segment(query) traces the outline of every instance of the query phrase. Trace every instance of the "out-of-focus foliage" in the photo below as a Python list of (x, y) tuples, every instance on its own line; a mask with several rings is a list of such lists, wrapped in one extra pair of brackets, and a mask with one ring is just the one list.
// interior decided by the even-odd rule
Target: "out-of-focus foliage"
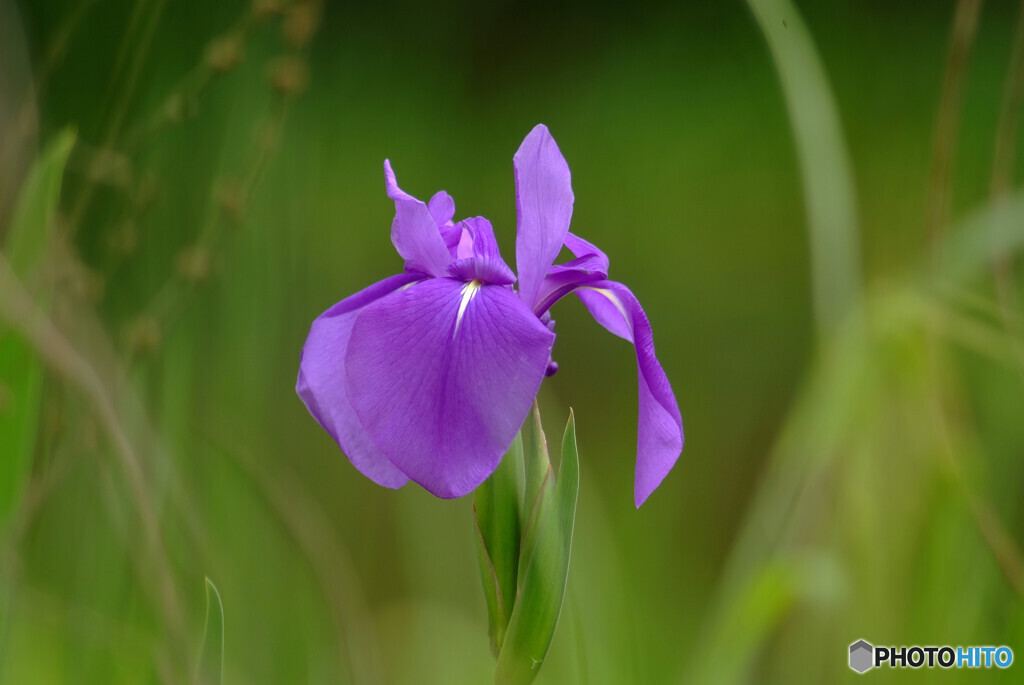
[[(413, 486), (389, 492), (360, 477), (293, 393), (299, 351), (311, 320), (332, 303), (396, 269), (381, 162), (389, 157), (414, 195), (448, 189), (461, 216), (487, 215), (508, 258), (515, 238), (511, 153), (534, 123), (548, 124), (574, 172), (574, 231), (601, 247), (647, 309), (661, 359), (681, 405), (688, 443), (675, 470), (639, 512), (631, 503), (637, 381), (631, 349), (597, 327), (575, 301), (556, 306), (558, 374), (546, 382), (539, 401), (548, 426), (560, 425), (573, 407), (580, 455), (580, 491), (565, 605), (538, 683), (709, 682), (832, 682), (857, 677), (846, 665), (848, 645), (861, 637), (875, 644), (1023, 644), (1024, 320), (1013, 267), (1023, 241), (1020, 1), (978, 3), (798, 2), (614, 4), (449, 2), (433, 6), (281, 0), (202, 2), (195, 0), (0, 0), (0, 245), (8, 265), (20, 198), (31, 203), (33, 175), (76, 130), (53, 221), (38, 260), (0, 272), (0, 419), (17, 423), (0, 444), (0, 493), (19, 492), (0, 530), (0, 683), (179, 683), (197, 674), (208, 607), (203, 578), (215, 579), (224, 605), (223, 683), (486, 683), (495, 670), (475, 553), (471, 498), (441, 502)], [(954, 671), (933, 674), (951, 682), (986, 682), (1014, 673)], [(43, 371), (36, 389), (26, 392), (23, 375), (32, 363)], [(869, 676), (887, 682), (906, 674), (880, 671)]]

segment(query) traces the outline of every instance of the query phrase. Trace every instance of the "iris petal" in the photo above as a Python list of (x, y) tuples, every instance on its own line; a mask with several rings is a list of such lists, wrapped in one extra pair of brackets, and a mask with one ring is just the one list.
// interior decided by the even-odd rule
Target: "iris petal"
[(516, 257), (520, 296), (528, 307), (533, 307), (545, 275), (557, 256), (566, 238), (571, 218), (574, 199), (569, 168), (556, 143), (544, 125), (538, 125), (528, 135), (514, 156), (514, 168), (516, 188), (517, 227)]
[(636, 507), (640, 506), (659, 485), (674, 465), (682, 449), (684, 438), (680, 412), (669, 381), (656, 356), (650, 323), (637, 299), (625, 285), (611, 281), (599, 281), (581, 286), (575, 291), (596, 320), (610, 332), (634, 343), (637, 357), (638, 375), (638, 433), (634, 496)]
[(432, 196), (428, 203), (428, 208), (434, 220), (438, 227), (442, 227), (451, 224), (455, 213), (455, 206), (453, 198), (446, 191), (439, 191)]
[(462, 236), (456, 252), (456, 261), (448, 266), (448, 273), (464, 280), (478, 279), (488, 283), (503, 285), (512, 284), (515, 280), (515, 275), (502, 259), (490, 222), (481, 216), (464, 220), (457, 225), (462, 227)]
[(352, 408), (345, 387), (345, 360), (353, 325), (362, 308), (375, 301), (414, 281), (417, 277), (410, 274), (399, 274), (370, 286), (331, 307), (313, 322), (302, 352), (296, 390), (311, 414), (335, 440), (354, 466), (371, 480), (385, 487), (399, 488), (409, 480), (380, 451), (370, 439)]
[[(446, 267), (452, 260), (452, 256), (441, 233), (439, 226), (427, 205), (403, 191), (399, 188), (389, 161), (385, 160), (385, 169), (387, 196), (395, 202), (396, 215), (392, 227), (392, 241), (396, 249), (406, 262), (406, 268), (434, 276), (442, 276), (446, 274)], [(442, 208), (438, 207), (439, 214)]]
[(609, 268), (609, 260), (606, 254), (590, 242), (571, 233), (567, 233), (564, 244), (573, 254), (577, 259), (573, 261), (588, 263), (590, 269), (607, 273)]
[(523, 423), (544, 376), (554, 336), (509, 288), (492, 285), (474, 286), (473, 292), (467, 292), (468, 284), (451, 278), (430, 279), (373, 303), (360, 313), (353, 329), (345, 362), (347, 392), (364, 427), (387, 458), (410, 478), (439, 497), (454, 498), (470, 492), (492, 473)]

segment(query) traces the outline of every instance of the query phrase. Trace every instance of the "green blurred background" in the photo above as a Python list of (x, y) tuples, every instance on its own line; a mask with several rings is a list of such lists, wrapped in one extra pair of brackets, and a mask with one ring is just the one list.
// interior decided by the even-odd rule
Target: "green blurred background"
[[(744, 3), (445, 2), (433, 6), (293, 0), (3, 0), (0, 5), (0, 234), (17, 276), (0, 295), (0, 638), (0, 683), (168, 683), (188, 681), (199, 652), (205, 612), (204, 575), (218, 585), (226, 612), (225, 683), (476, 683), (492, 672), (468, 499), (439, 501), (414, 485), (390, 492), (357, 474), (293, 393), (300, 350), (311, 320), (333, 303), (402, 267), (388, 238), (393, 207), (384, 194), (382, 161), (390, 157), (404, 189), (423, 199), (443, 188), (455, 197), (458, 215), (490, 217), (507, 261), (514, 257), (513, 153), (533, 124), (547, 123), (570, 164), (576, 200), (572, 228), (611, 256), (612, 277), (629, 285), (644, 305), (682, 412), (688, 442), (675, 469), (642, 509), (632, 506), (637, 384), (632, 348), (600, 329), (575, 299), (557, 305), (559, 373), (545, 383), (540, 399), (550, 435), (574, 408), (583, 471), (568, 594), (540, 683), (832, 682), (859, 677), (846, 666), (848, 644), (1007, 644), (1023, 654), (1024, 328), (1009, 255), (991, 262), (965, 218), (981, 206), (1020, 208), (1012, 169), (1024, 160), (1013, 53), (1021, 2), (798, 2), (760, 2), (783, 50), (809, 31), (834, 96), (856, 193), (856, 253), (829, 256), (857, 268), (863, 287), (833, 327), (816, 323), (806, 200), (815, 183), (843, 185), (841, 175), (802, 173), (786, 97), (809, 84), (800, 78), (785, 91), (760, 26)], [(68, 126), (77, 132), (55, 215), (23, 230), (43, 237), (37, 259), (15, 264), (16, 197), (28, 204), (25, 176)], [(1024, 663), (1008, 671), (915, 672), (918, 681), (1014, 682)], [(842, 170), (824, 140), (812, 140), (809, 157)], [(1005, 232), (1020, 243), (1024, 213), (1009, 211)], [(881, 671), (864, 676), (890, 682), (909, 674)], [(818, 64), (806, 50), (796, 66)]]

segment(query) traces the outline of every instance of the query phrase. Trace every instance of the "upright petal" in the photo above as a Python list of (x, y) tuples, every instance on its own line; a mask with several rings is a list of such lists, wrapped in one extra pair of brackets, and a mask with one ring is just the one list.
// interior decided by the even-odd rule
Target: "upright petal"
[(528, 135), (514, 156), (514, 168), (516, 187), (516, 203), (518, 222), (516, 248), (516, 256), (520, 296), (529, 308), (534, 306), (543, 279), (561, 249), (567, 235), (574, 201), (569, 168), (556, 143), (544, 125), (538, 125)]
[(461, 226), (453, 223), (453, 219), (455, 212), (455, 206), (454, 201), (446, 191), (438, 191), (428, 202), (428, 208), (449, 251), (451, 257), (456, 259), (456, 251), (462, 232)]
[[(406, 261), (406, 268), (434, 276), (442, 276), (452, 257), (435, 219), (427, 205), (406, 193), (399, 188), (389, 161), (385, 160), (385, 169), (387, 194), (395, 203), (396, 215), (392, 227), (392, 241), (397, 251)], [(440, 202), (437, 210), (440, 214), (442, 208)]]
[(408, 476), (438, 497), (455, 498), (471, 491), (492, 473), (523, 423), (543, 378), (554, 336), (507, 287), (432, 278), (374, 303), (361, 312), (353, 329), (346, 360), (348, 396), (364, 427), (387, 458)]
[(591, 268), (607, 273), (609, 268), (609, 259), (602, 251), (590, 242), (571, 233), (567, 233), (564, 244), (573, 254), (577, 259), (576, 261), (583, 260), (592, 265)]
[(472, 256), (485, 258), (503, 262), (491, 223), (484, 217), (465, 218), (461, 223), (471, 239)]
[(434, 220), (438, 227), (442, 227), (451, 224), (455, 213), (455, 206), (454, 201), (448, 193), (444, 191), (439, 191), (432, 196), (428, 203), (428, 208)]
[(490, 222), (482, 216), (463, 220), (459, 225), (463, 227), (462, 236), (456, 252), (456, 261), (448, 266), (448, 273), (464, 280), (479, 279), (486, 283), (506, 285), (515, 282), (515, 276), (502, 259)]
[(333, 438), (355, 467), (373, 481), (385, 487), (398, 488), (409, 480), (380, 451), (369, 438), (353, 410), (345, 389), (345, 361), (352, 328), (358, 314), (365, 306), (414, 281), (417, 277), (408, 273), (397, 275), (379, 282), (334, 305), (314, 321), (302, 351), (296, 391), (312, 415)]
[(637, 299), (624, 285), (611, 281), (602, 281), (581, 286), (575, 291), (597, 321), (609, 331), (634, 343), (636, 351), (638, 368), (639, 402), (637, 457), (635, 476), (635, 503), (638, 508), (658, 486), (674, 465), (682, 449), (684, 438), (680, 412), (668, 379), (656, 357), (650, 324)]

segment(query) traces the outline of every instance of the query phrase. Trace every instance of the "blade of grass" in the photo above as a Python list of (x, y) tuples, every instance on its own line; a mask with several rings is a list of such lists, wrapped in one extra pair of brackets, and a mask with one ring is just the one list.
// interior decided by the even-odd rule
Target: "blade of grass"
[[(42, 391), (43, 367), (24, 340), (14, 335), (6, 335), (0, 328), (0, 445), (5, 456), (0, 462), (0, 530), (4, 529), (13, 510), (17, 507), (30, 473), (35, 444)], [(22, 278), (40, 262), (50, 241), (66, 163), (75, 139), (75, 133), (66, 129), (50, 143), (33, 166), (22, 188), (3, 247), (13, 271)], [(49, 296), (44, 293), (39, 297), (46, 308)]]
[(814, 313), (820, 337), (832, 335), (839, 321), (852, 310), (860, 294), (860, 264), (855, 193), (851, 169), (842, 133), (837, 107), (811, 36), (796, 8), (790, 0), (747, 0), (764, 35), (780, 78), (795, 141), (802, 179), (810, 245)]
[(963, 84), (980, 12), (981, 0), (959, 0), (956, 6), (936, 129), (928, 197), (928, 212), (926, 220), (927, 235), (933, 243), (940, 237), (948, 220), (949, 206), (949, 193), (962, 101)]
[(210, 578), (205, 577), (207, 604), (206, 619), (196, 677), (196, 685), (221, 685), (223, 678), (224, 648), (225, 633), (224, 612), (221, 596), (216, 586)]

